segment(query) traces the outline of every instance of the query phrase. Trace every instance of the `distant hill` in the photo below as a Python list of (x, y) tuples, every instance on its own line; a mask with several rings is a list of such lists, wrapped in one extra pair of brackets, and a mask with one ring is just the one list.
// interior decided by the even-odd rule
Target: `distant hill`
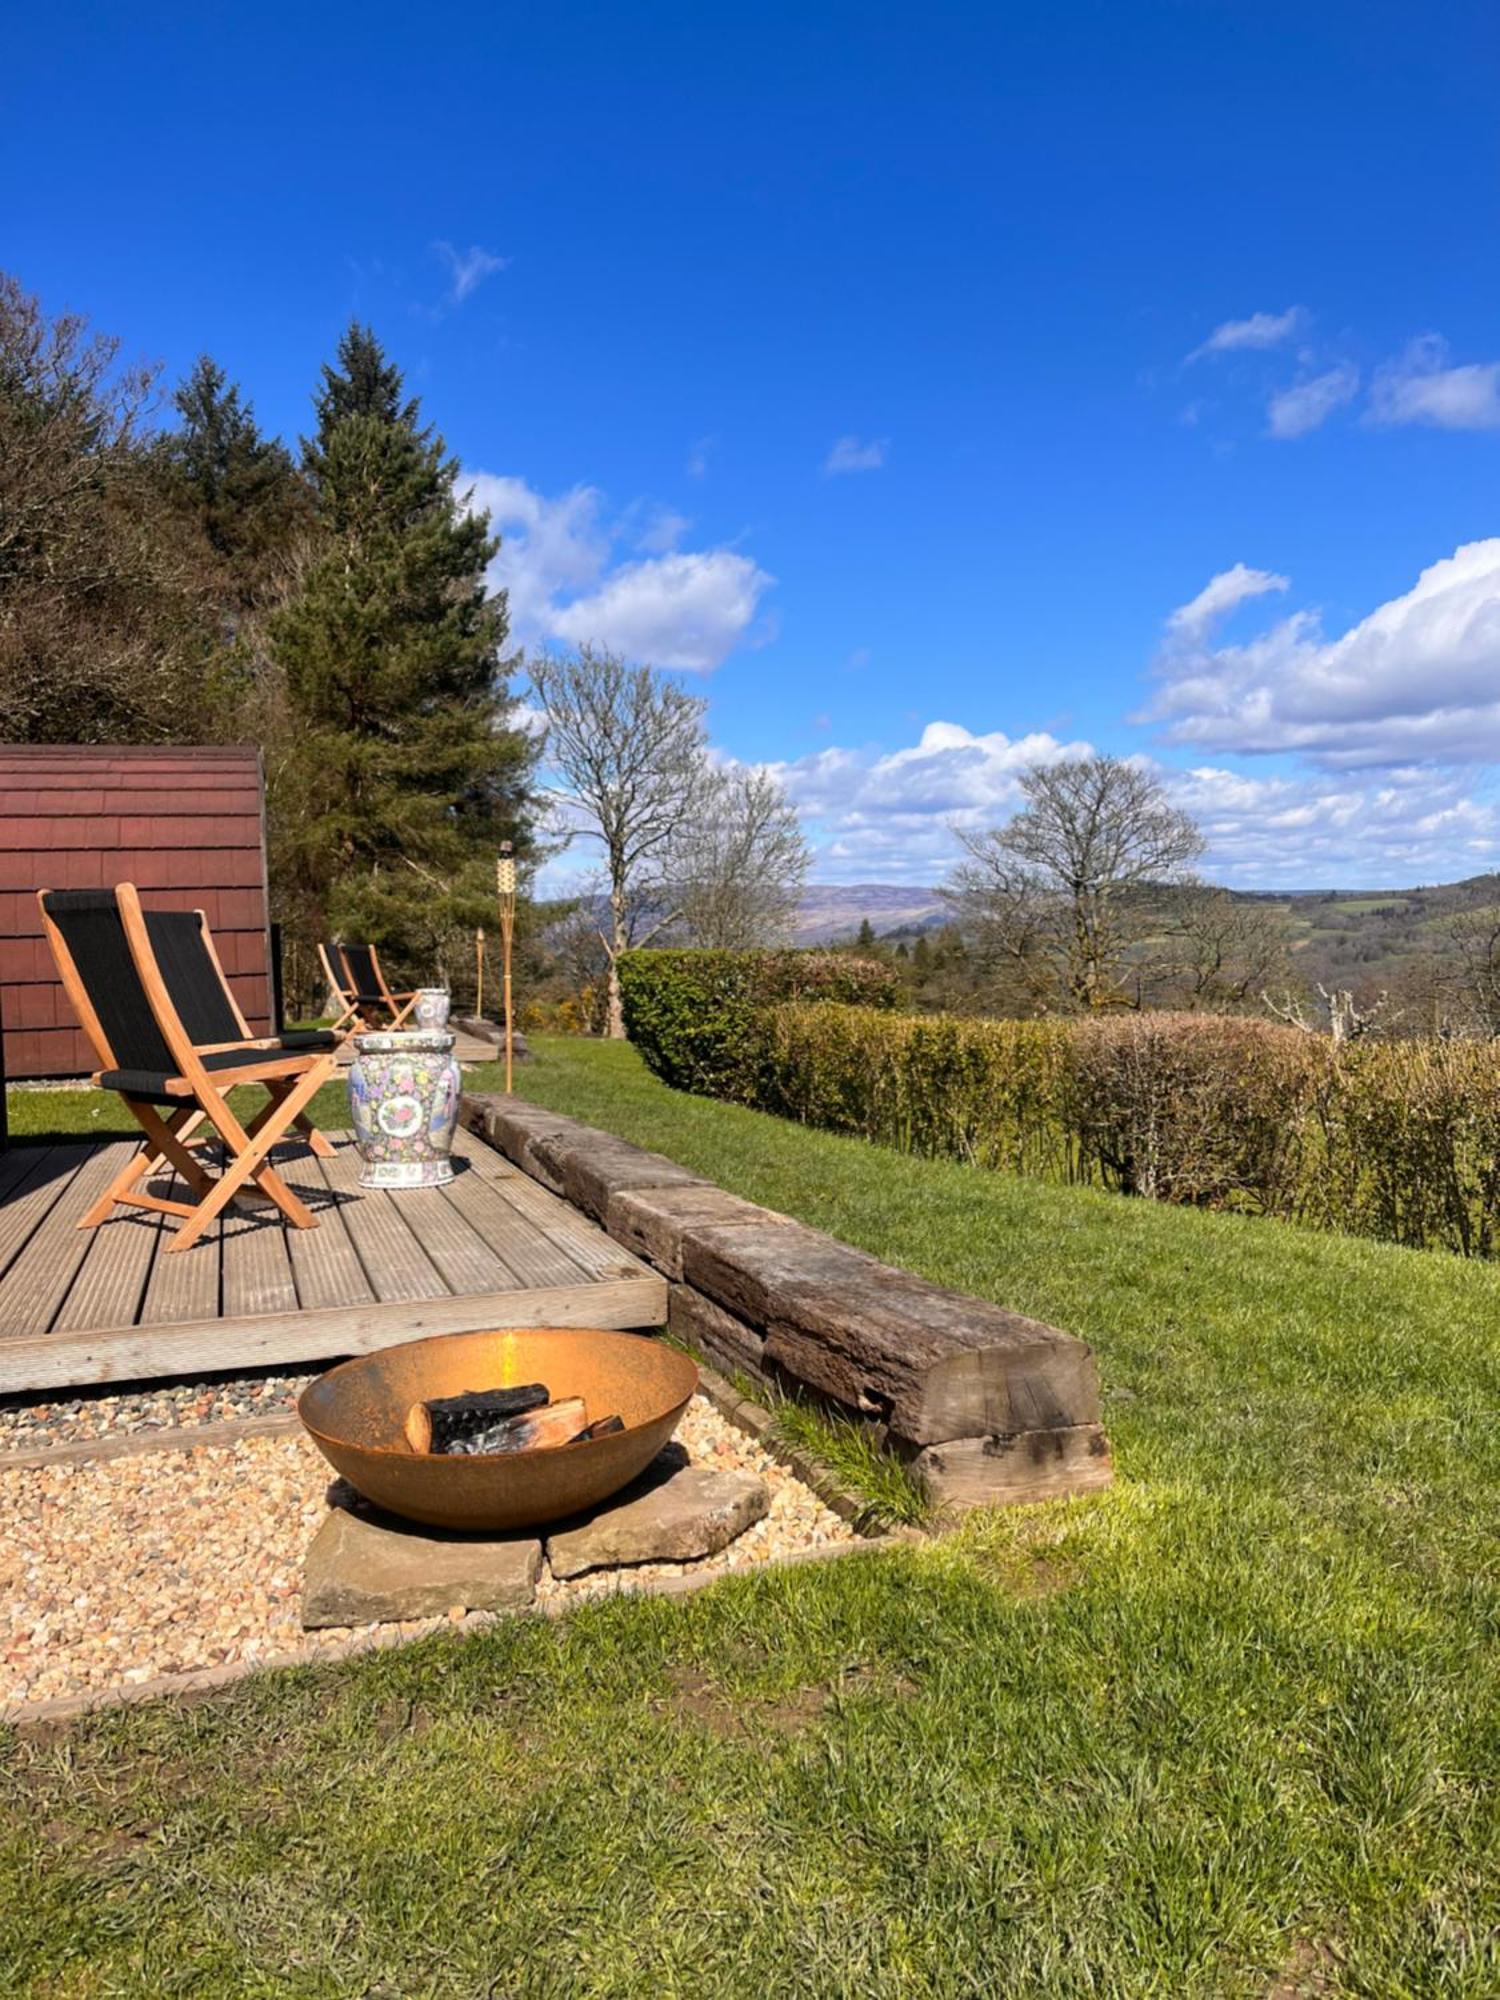
[(934, 887), (876, 884), (844, 885), (811, 884), (805, 888), (795, 926), (795, 941), (801, 945), (821, 944), (849, 938), (866, 920), (877, 935), (898, 931), (909, 933), (937, 926), (947, 920), (947, 911)]
[[(1285, 917), (1293, 958), (1306, 981), (1345, 984), (1362, 991), (1399, 986), (1429, 967), (1448, 950), (1448, 927), (1457, 912), (1466, 908), (1500, 906), (1500, 875), (1486, 874), (1450, 884), (1376, 890), (1266, 890), (1234, 892), (1247, 900), (1276, 905)], [(796, 942), (806, 945), (848, 940), (867, 919), (877, 937), (906, 937), (937, 929), (952, 920), (935, 887), (866, 883), (853, 885), (810, 884), (804, 892), (795, 932)]]

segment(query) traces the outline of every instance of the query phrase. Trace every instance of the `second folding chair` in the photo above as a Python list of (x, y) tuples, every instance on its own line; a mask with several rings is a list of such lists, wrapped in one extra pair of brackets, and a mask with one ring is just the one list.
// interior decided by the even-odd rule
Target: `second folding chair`
[[(118, 1202), (179, 1216), (182, 1223), (164, 1249), (175, 1253), (191, 1246), (241, 1189), (253, 1184), (297, 1228), (317, 1227), (316, 1218), (270, 1164), (270, 1150), (304, 1119), (313, 1096), (335, 1070), (334, 1050), (296, 1051), (238, 1037), (222, 1045), (199, 1045), (182, 1015), (181, 1001), (202, 1029), (214, 1011), (206, 983), (193, 985), (176, 965), (170, 986), (134, 886), (122, 883), (115, 891), (39, 891), (44, 926), (68, 996), (101, 1064), (95, 1082), (119, 1093), (144, 1134), (142, 1149), (80, 1220), (80, 1226), (97, 1226)], [(223, 1171), (213, 1177), (187, 1140), (205, 1120), (215, 1129), (227, 1153)], [(139, 1183), (162, 1162), (171, 1163), (195, 1199), (187, 1203), (149, 1192)], [(228, 1102), (228, 1092), (250, 1082), (263, 1086), (270, 1100), (247, 1126)], [(177, 927), (155, 926), (170, 963), (185, 940)]]

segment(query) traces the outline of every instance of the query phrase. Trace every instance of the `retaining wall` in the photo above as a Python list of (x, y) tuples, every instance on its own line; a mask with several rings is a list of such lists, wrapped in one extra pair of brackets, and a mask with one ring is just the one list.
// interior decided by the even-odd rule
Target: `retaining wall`
[(669, 1280), (669, 1330), (720, 1368), (765, 1387), (797, 1388), (869, 1422), (882, 1441), (908, 1461), (932, 1500), (948, 1509), (1021, 1502), (1098, 1489), (1113, 1477), (1092, 1350), (1073, 1335), (893, 1267), (775, 1211), (747, 1202), (666, 1158), (514, 1096), (468, 1093), (462, 1104), (463, 1123), (551, 1192), (566, 1198)]

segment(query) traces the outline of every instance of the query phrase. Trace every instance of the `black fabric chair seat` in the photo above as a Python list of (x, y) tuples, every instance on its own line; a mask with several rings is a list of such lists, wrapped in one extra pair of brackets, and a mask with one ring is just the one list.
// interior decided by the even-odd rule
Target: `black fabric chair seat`
[[(100, 1072), (99, 1082), (102, 1087), (115, 1090), (125, 1096), (158, 1103), (183, 1102), (183, 1093), (167, 1089), (168, 1081), (182, 1081), (174, 1072), (142, 1069), (117, 1069)], [(199, 1059), (210, 1074), (273, 1059), (277, 1051), (243, 1043), (233, 1048), (202, 1054)]]

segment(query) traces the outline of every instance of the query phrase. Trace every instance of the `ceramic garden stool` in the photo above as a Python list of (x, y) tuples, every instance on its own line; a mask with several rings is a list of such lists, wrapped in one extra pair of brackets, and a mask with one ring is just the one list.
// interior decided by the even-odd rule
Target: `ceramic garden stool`
[(356, 1055), (348, 1077), (352, 1120), (362, 1163), (359, 1180), (361, 1187), (391, 1189), (438, 1186), (453, 1180), (451, 1153), (462, 1083), (453, 1033), (420, 1030), (364, 1033), (355, 1038)]

